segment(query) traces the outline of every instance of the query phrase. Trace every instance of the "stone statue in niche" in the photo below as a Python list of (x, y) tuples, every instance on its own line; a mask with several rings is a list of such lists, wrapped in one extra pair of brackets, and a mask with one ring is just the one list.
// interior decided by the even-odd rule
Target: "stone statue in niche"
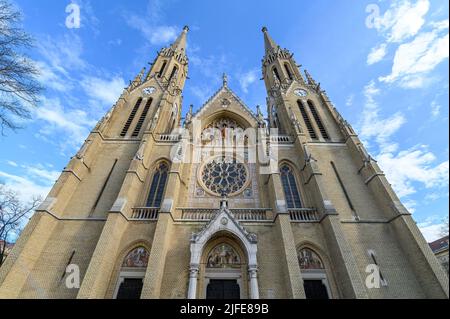
[(209, 254), (207, 260), (207, 268), (226, 268), (230, 267), (233, 268), (240, 267), (241, 262), (239, 256), (233, 248), (229, 244), (222, 243), (215, 247)]
[(125, 258), (123, 262), (122, 267), (144, 268), (147, 267), (149, 256), (148, 250), (141, 246), (132, 250)]

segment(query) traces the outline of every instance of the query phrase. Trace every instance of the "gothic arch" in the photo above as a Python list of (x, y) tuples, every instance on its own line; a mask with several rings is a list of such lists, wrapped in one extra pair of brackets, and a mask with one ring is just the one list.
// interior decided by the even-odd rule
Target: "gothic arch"
[(202, 119), (202, 129), (206, 128), (211, 122), (220, 118), (229, 118), (235, 120), (237, 124), (239, 124), (244, 130), (252, 126), (251, 122), (243, 116), (235, 112), (234, 112), (227, 110), (219, 110), (221, 111), (217, 111)]
[[(305, 280), (310, 279), (321, 279), (325, 285), (327, 289), (330, 299), (338, 295), (338, 289), (335, 282), (331, 261), (324, 249), (317, 244), (310, 241), (303, 241), (296, 246), (296, 250), (297, 256), (303, 279)], [(307, 249), (311, 251), (316, 254), (321, 261), (323, 265), (322, 269), (318, 268), (314, 269), (302, 269), (300, 263), (299, 256), (300, 258), (300, 253), (303, 249)]]
[[(156, 171), (161, 164), (163, 164), (167, 165), (167, 170), (168, 176), (170, 173), (171, 165), (171, 161), (164, 157), (160, 157), (154, 161), (147, 171), (148, 172), (146, 177), (144, 181), (144, 186), (139, 199), (139, 202), (141, 206), (146, 206), (149, 194), (152, 184), (154, 175)], [(165, 182), (167, 185), (167, 180)]]
[[(127, 245), (117, 254), (115, 263), (108, 289), (107, 297), (111, 298), (115, 297), (117, 293), (118, 287), (122, 278), (124, 278), (126, 274), (122, 273), (123, 267), (122, 268), (123, 262), (127, 255), (135, 249), (141, 247), (145, 248), (150, 255), (152, 243), (146, 240), (139, 239), (134, 241)], [(147, 267), (145, 267), (136, 272), (136, 275), (143, 278), (145, 276), (145, 272)]]
[[(298, 196), (300, 201), (300, 206), (298, 207), (298, 204), (294, 205), (296, 207), (287, 207), (290, 208), (298, 208), (305, 207), (306, 203), (305, 198), (306, 200), (306, 196), (304, 192), (303, 185), (301, 177), (299, 173), (300, 172), (295, 164), (290, 161), (286, 159), (284, 159), (280, 161), (279, 165), (279, 169), (280, 177), (283, 183), (282, 176), (282, 168), (287, 166), (291, 171), (295, 181), (295, 185), (297, 189)], [(283, 191), (285, 195), (287, 202), (287, 195), (283, 184)], [(286, 201), (286, 205), (288, 204)]]
[[(190, 266), (190, 278), (188, 298), (193, 299), (197, 298), (197, 280), (199, 276), (199, 271), (203, 270), (201, 266), (203, 257), (205, 253), (205, 248), (207, 248), (209, 243), (219, 237), (223, 238), (230, 237), (234, 239), (240, 245), (244, 255), (246, 256), (248, 268), (248, 275), (250, 278), (250, 298), (255, 299), (259, 299), (259, 293), (257, 279), (257, 239), (255, 235), (248, 232), (235, 220), (233, 215), (229, 211), (226, 206), (222, 206), (220, 210), (210, 222), (198, 233), (192, 235), (190, 249), (191, 253)], [(222, 205), (227, 205), (223, 202)]]

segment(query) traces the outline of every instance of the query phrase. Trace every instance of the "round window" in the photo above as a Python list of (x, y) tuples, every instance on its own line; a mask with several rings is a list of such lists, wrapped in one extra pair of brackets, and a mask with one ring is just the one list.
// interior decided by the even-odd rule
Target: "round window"
[(219, 156), (211, 159), (204, 163), (200, 169), (199, 180), (202, 185), (208, 193), (218, 196), (232, 196), (236, 195), (246, 187), (248, 183), (248, 170), (245, 164), (236, 160), (236, 159), (230, 156)]

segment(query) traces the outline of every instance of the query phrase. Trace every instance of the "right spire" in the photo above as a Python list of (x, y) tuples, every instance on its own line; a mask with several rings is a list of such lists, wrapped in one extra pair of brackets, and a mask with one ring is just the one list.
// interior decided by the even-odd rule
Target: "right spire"
[(262, 29), (263, 34), (264, 32), (264, 36), (265, 48), (266, 54), (270, 52), (275, 51), (278, 47), (274, 41), (269, 34), (268, 31), (267, 27), (264, 26)]

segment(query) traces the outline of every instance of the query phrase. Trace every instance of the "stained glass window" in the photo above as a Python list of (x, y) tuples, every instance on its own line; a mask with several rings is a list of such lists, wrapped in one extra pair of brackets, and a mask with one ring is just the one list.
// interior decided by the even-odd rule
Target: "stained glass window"
[(206, 188), (215, 195), (222, 196), (231, 196), (242, 190), (246, 183), (248, 175), (245, 165), (237, 161), (231, 157), (226, 156), (222, 157), (217, 157), (211, 160), (204, 165), (200, 174), (201, 180)]
[(149, 198), (148, 196), (146, 207), (160, 207), (165, 188), (165, 186), (168, 174), (168, 165), (165, 163), (160, 163), (154, 173), (149, 193)]
[(290, 166), (286, 165), (282, 165), (280, 169), (282, 185), (283, 187), (288, 208), (301, 208), (302, 206), (295, 178), (294, 173)]

